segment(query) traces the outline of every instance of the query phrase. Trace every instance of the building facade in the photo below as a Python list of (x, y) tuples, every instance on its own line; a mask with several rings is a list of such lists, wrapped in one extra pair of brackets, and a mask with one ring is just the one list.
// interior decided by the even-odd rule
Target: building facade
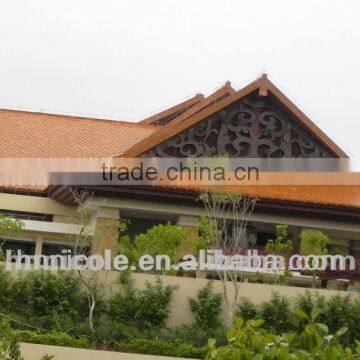
[[(347, 154), (340, 148), (278, 89), (264, 75), (237, 92), (227, 83), (208, 97), (199, 94), (188, 100), (140, 122), (134, 123), (0, 109), (0, 153), (2, 158), (133, 157), (211, 157), (220, 154), (241, 158), (347, 158)], [(330, 246), (360, 259), (360, 186), (350, 185), (251, 185), (238, 188), (243, 193), (259, 197), (260, 201), (252, 217), (250, 227), (256, 239), (255, 247), (262, 251), (268, 239), (273, 237), (276, 224), (288, 225), (290, 234), (296, 243), (302, 230), (307, 229), (322, 230), (331, 240)], [(105, 222), (113, 224), (114, 229), (107, 237), (107, 246), (111, 248), (116, 246), (118, 240), (117, 223), (120, 217), (130, 218), (129, 234), (139, 233), (156, 224), (169, 221), (185, 227), (189, 233), (189, 239), (196, 237), (199, 217), (205, 213), (197, 201), (198, 191), (193, 188), (133, 186), (83, 186), (92, 193), (92, 217), (91, 226), (95, 229)], [(24, 232), (20, 238), (7, 239), (4, 248), (20, 249), (27, 254), (56, 254), (65, 248), (72, 248), (71, 237), (78, 230), (70, 220), (77, 210), (71, 186), (33, 186), (25, 184), (22, 186), (3, 186), (0, 195), (0, 211), (23, 220)], [(305, 283), (306, 277), (300, 277), (293, 282)]]

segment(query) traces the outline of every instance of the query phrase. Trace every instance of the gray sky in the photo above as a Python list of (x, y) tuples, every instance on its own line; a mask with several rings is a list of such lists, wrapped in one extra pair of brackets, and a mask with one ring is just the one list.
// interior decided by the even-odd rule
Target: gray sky
[(229, 79), (235, 88), (240, 88), (265, 70), (271, 80), (282, 90), (340, 146), (352, 156), (360, 158), (360, 119), (359, 110), (360, 82), (360, 40), (360, 1), (306, 0), (224, 0), (220, 1), (206, 0), (144, 0), (140, 1), (116, 0), (1, 0), (0, 8), (0, 107), (35, 110), (44, 109), (49, 112), (77, 114), (136, 121), (199, 92), (210, 93)]

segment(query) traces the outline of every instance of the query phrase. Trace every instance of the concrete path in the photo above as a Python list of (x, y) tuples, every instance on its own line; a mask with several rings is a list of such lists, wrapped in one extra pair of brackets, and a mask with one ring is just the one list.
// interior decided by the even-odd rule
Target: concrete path
[(179, 358), (159, 356), (126, 353), (103, 351), (62, 347), (43, 345), (25, 343), (21, 343), (21, 353), (25, 360), (40, 360), (42, 356), (46, 354), (55, 356), (53, 360), (143, 360), (171, 360), (180, 359), (184, 360), (186, 359)]

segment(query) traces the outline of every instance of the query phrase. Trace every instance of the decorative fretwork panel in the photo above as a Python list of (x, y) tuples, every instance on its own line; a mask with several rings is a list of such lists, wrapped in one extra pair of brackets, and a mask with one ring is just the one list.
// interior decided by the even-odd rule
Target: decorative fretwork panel
[(232, 157), (273, 157), (277, 158), (284, 157), (311, 157), (315, 158), (322, 157), (333, 157), (330, 152), (310, 134), (306, 133), (298, 123), (267, 98), (261, 98), (252, 94), (244, 98), (171, 138), (148, 151), (144, 156), (177, 157), (195, 156), (200, 157), (210, 157), (217, 154), (227, 154)]

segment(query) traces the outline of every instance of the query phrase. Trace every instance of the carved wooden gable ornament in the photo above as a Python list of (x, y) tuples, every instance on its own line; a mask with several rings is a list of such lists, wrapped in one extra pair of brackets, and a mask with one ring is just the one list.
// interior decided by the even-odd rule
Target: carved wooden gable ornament
[(227, 154), (231, 157), (266, 158), (312, 158), (335, 157), (348, 157), (345, 153), (330, 139), (277, 88), (269, 81), (265, 75), (242, 89), (205, 108), (198, 113), (189, 118), (184, 120), (176, 118), (158, 129), (158, 131), (129, 150), (124, 156), (163, 157), (186, 157), (190, 156), (203, 157), (211, 157), (218, 154)]
[(317, 158), (324, 157), (334, 157), (334, 154), (301, 127), (298, 123), (283, 111), (267, 97), (262, 98), (253, 93), (218, 112), (165, 141), (146, 152), (145, 156), (174, 157), (185, 157), (189, 156), (206, 157), (211, 157), (218, 154), (227, 154), (234, 157), (264, 158), (269, 157), (279, 158), (284, 157), (313, 157)]

